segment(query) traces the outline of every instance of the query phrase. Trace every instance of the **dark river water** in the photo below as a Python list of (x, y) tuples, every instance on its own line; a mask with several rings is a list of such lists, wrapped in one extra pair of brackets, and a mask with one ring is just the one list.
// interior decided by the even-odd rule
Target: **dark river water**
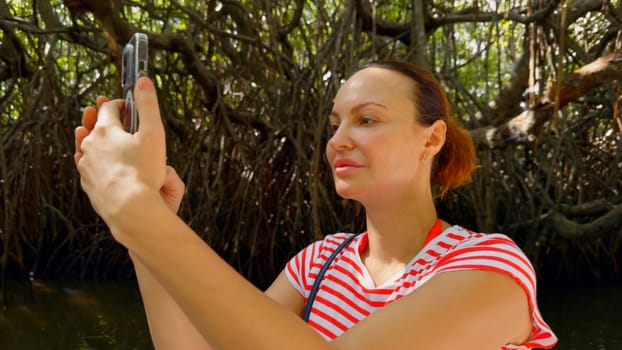
[(554, 330), (559, 339), (559, 344), (553, 349), (558, 350), (622, 350), (622, 284), (617, 285), (578, 287), (574, 288), (570, 287), (558, 288), (545, 290), (540, 293), (540, 307), (544, 318)]
[[(31, 294), (24, 286), (12, 288), (11, 308), (0, 311), (0, 350), (23, 349), (60, 349), (64, 350), (111, 349), (152, 349), (145, 317), (136, 285), (130, 282), (118, 283), (66, 283), (62, 285), (36, 282)], [(561, 340), (554, 350), (622, 350), (622, 284), (609, 286), (572, 288), (568, 287), (544, 290), (540, 294), (540, 306), (544, 318), (554, 330)]]

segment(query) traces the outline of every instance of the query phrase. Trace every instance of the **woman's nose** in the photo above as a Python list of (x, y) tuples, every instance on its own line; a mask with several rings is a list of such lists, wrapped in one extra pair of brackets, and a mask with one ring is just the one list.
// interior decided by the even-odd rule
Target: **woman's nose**
[(336, 150), (353, 148), (353, 141), (350, 128), (346, 125), (340, 124), (334, 131), (331, 137), (328, 142), (328, 146)]

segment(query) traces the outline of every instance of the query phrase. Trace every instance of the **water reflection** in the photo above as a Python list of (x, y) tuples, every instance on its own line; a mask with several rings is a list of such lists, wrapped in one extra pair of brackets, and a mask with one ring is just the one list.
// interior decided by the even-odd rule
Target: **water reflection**
[[(34, 282), (32, 294), (22, 287), (12, 289), (11, 309), (0, 311), (0, 349), (13, 350), (46, 349), (79, 350), (102, 349), (153, 349), (149, 336), (146, 320), (136, 284), (131, 282), (117, 283), (110, 282), (61, 284)], [(561, 340), (554, 350), (622, 350), (622, 285), (604, 287), (564, 288), (548, 288), (540, 293), (540, 302), (543, 315)]]
[(14, 350), (45, 349), (76, 349), (80, 350), (95, 349), (153, 349), (149, 337), (146, 321), (136, 286), (131, 283), (76, 283), (59, 285), (51, 283), (36, 282), (31, 291), (23, 287), (12, 288), (11, 294), (12, 298), (10, 308), (0, 312), (0, 349)]

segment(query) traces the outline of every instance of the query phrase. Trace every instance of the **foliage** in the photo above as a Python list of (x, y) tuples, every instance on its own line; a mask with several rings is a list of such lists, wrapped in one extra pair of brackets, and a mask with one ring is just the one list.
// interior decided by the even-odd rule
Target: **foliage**
[[(543, 272), (555, 275), (616, 275), (621, 256), (621, 160), (618, 76), (609, 76), (572, 101), (546, 113), (524, 134), (488, 148), (477, 130), (500, 127), (520, 114), (556, 98), (555, 89), (569, 74), (600, 57), (619, 50), (622, 8), (608, 1), (476, 0), (430, 1), (318, 1), (208, 0), (197, 2), (181, 0), (119, 1), (56, 0), (29, 2), (0, 0), (0, 244), (2, 280), (27, 274), (87, 278), (129, 277), (132, 271), (126, 253), (114, 242), (79, 188), (79, 179), (73, 164), (73, 128), (79, 123), (82, 107), (93, 104), (97, 95), (120, 96), (119, 72), (120, 49), (135, 30), (150, 34), (150, 73), (157, 85), (166, 128), (170, 163), (177, 168), (189, 189), (179, 214), (230, 263), (259, 286), (265, 287), (288, 259), (303, 246), (329, 232), (364, 230), (364, 216), (359, 206), (336, 198), (323, 153), (332, 98), (341, 81), (360, 63), (374, 59), (401, 59), (415, 61), (435, 72), (452, 97), (457, 117), (474, 133), (480, 165), (473, 182), (438, 203), (442, 216), (475, 230), (507, 232), (521, 244)], [(608, 219), (595, 234), (589, 224), (603, 218)], [(414, 3), (423, 3), (424, 14), (411, 10)], [(601, 203), (582, 213), (576, 206)], [(572, 221), (559, 223), (557, 213)]]

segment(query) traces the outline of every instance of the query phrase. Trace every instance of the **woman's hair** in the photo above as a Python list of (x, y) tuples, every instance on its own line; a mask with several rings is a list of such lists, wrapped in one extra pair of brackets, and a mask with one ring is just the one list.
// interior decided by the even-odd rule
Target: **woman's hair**
[(431, 125), (437, 120), (442, 120), (447, 124), (446, 140), (441, 150), (434, 159), (431, 175), (431, 183), (440, 186), (440, 196), (445, 195), (448, 191), (468, 182), (475, 167), (475, 148), (469, 132), (459, 125), (452, 115), (450, 103), (445, 91), (431, 73), (411, 63), (392, 61), (377, 61), (362, 65), (359, 70), (371, 67), (383, 68), (397, 72), (411, 79), (414, 85), (412, 98), (414, 103), (417, 115), (417, 121), (424, 125)]

